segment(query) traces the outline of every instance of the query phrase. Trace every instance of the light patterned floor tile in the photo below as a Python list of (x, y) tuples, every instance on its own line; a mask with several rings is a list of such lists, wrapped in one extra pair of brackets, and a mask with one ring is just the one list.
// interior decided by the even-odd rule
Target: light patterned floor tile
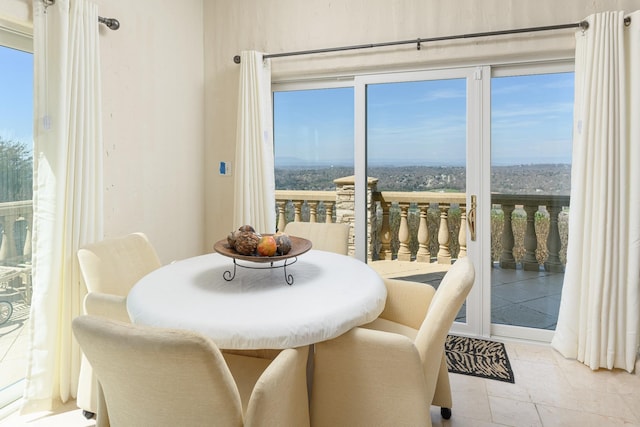
[(542, 405), (537, 405), (538, 412), (543, 423), (543, 427), (616, 427), (620, 426), (629, 427), (640, 427), (638, 423), (631, 423), (621, 419), (582, 411), (578, 411), (561, 408)]
[(493, 422), (515, 427), (525, 426), (530, 427), (543, 427), (537, 412), (535, 405), (531, 403), (510, 399), (500, 397), (490, 396), (489, 400), (492, 417)]

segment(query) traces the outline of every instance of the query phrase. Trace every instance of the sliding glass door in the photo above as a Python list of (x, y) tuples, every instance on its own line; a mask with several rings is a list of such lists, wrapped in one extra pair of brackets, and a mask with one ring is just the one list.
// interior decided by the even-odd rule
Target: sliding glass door
[[(476, 269), (476, 283), (454, 326), (453, 332), (481, 336), (502, 336), (549, 341), (557, 319), (567, 242), (571, 155), (573, 95), (572, 62), (560, 63), (495, 67), (479, 67), (355, 76), (337, 81), (274, 85), (276, 181), (282, 191), (297, 189), (299, 193), (280, 193), (282, 200), (294, 205), (288, 216), (300, 215), (303, 220), (325, 221), (320, 206), (328, 206), (332, 221), (347, 222), (352, 226), (351, 253), (385, 275), (437, 285), (450, 266), (463, 256), (470, 257)], [(299, 167), (303, 156), (311, 167), (285, 171), (285, 165), (295, 157)]]
[[(395, 262), (392, 273), (382, 272), (388, 276), (428, 283), (437, 287), (442, 277), (456, 260), (463, 257), (472, 257), (479, 270), (481, 234), (476, 234), (473, 241), (468, 234), (468, 214), (472, 207), (472, 195), (477, 207), (480, 188), (475, 172), (469, 173), (470, 159), (478, 159), (476, 151), (481, 144), (481, 134), (477, 131), (480, 117), (477, 105), (480, 94), (482, 69), (470, 68), (439, 71), (388, 74), (356, 78), (356, 131), (356, 200), (367, 200), (356, 219), (357, 231), (369, 238), (356, 241), (373, 262)], [(473, 304), (465, 304), (457, 315), (455, 330), (477, 335), (481, 333), (480, 288), (476, 286), (472, 296)], [(480, 214), (477, 210), (472, 213), (475, 219)]]

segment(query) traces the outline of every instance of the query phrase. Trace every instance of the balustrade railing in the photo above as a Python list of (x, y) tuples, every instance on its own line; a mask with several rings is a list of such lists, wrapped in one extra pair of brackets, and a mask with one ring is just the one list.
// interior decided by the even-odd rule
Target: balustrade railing
[[(568, 239), (568, 210), (570, 202), (570, 196), (548, 195), (518, 195), (492, 194), (492, 201), (494, 208), (492, 212), (492, 232), (496, 238), (491, 242), (494, 249), (494, 257), (498, 256), (499, 265), (503, 268), (516, 268), (517, 262), (521, 263), (524, 270), (538, 271), (542, 264), (547, 272), (564, 272), (564, 266), (566, 262), (566, 247)], [(502, 215), (494, 215), (501, 210)], [(499, 226), (502, 220), (501, 231)]]
[(21, 201), (0, 203), (0, 265), (9, 266), (30, 262), (31, 258), (31, 232), (33, 217), (33, 204), (31, 200)]
[[(28, 306), (31, 300), (31, 284), (32, 280), (31, 257), (31, 226), (33, 218), (33, 207), (32, 200), (0, 203), (0, 299), (6, 303), (12, 301), (18, 293)], [(9, 319), (4, 317), (0, 322), (5, 322)]]
[[(454, 259), (466, 256), (467, 216), (466, 195), (462, 193), (418, 192), (389, 192), (376, 190), (377, 179), (370, 178), (368, 196), (368, 260), (393, 260), (448, 264)], [(564, 271), (568, 226), (569, 196), (537, 195), (513, 195), (493, 194), (492, 199), (492, 259), (503, 268), (513, 269), (520, 264), (524, 270), (538, 270), (542, 265), (546, 271), (560, 272)], [(336, 180), (336, 191), (310, 191), (276, 190), (276, 203), (278, 215), (278, 229), (283, 230), (286, 224), (291, 221), (330, 222), (343, 222), (351, 224), (350, 253), (354, 253), (353, 224), (355, 204), (353, 197), (353, 176)]]
[(420, 192), (383, 192), (372, 192), (376, 205), (375, 219), (380, 219), (379, 242), (373, 242), (372, 247), (381, 249), (372, 251), (371, 260), (390, 260), (395, 259), (403, 261), (431, 262), (433, 258), (440, 264), (451, 264), (451, 259), (466, 256), (466, 208), (465, 195), (460, 193)]
[[(446, 263), (466, 255), (466, 209), (465, 194), (461, 193), (376, 191), (377, 180), (369, 179), (368, 259), (373, 260), (391, 260)], [(492, 194), (492, 259), (503, 268), (515, 268), (520, 264), (524, 270), (538, 270), (542, 264), (547, 271), (562, 272), (566, 263), (569, 196)], [(348, 177), (336, 181), (336, 191), (314, 191), (276, 190), (276, 199), (279, 230), (283, 230), (287, 222), (297, 221), (349, 223), (353, 227), (355, 205), (353, 179)], [(0, 266), (16, 266), (31, 263), (31, 226), (33, 218), (33, 204), (29, 201), (0, 203)], [(352, 230), (350, 240), (350, 254), (354, 252)]]

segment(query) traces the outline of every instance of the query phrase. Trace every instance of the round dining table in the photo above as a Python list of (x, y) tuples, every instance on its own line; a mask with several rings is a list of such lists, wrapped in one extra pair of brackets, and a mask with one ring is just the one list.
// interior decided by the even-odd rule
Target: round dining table
[[(271, 264), (247, 262), (234, 264), (234, 259), (215, 253), (189, 258), (166, 265), (146, 275), (132, 288), (127, 298), (127, 309), (133, 323), (159, 327), (193, 330), (211, 338), (222, 349), (282, 349), (304, 346), (335, 338), (354, 327), (374, 321), (385, 308), (386, 290), (382, 278), (367, 264), (352, 257), (329, 252), (312, 249), (294, 259), (288, 259), (286, 267), (282, 261)], [(287, 275), (291, 275), (292, 283), (287, 283)]]

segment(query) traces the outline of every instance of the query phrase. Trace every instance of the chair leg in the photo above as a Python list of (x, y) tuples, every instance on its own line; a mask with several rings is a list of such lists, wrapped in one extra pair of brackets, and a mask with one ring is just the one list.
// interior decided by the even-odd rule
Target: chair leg
[(451, 418), (452, 414), (452, 412), (450, 408), (442, 407), (440, 410), (442, 418), (447, 419), (447, 420)]

